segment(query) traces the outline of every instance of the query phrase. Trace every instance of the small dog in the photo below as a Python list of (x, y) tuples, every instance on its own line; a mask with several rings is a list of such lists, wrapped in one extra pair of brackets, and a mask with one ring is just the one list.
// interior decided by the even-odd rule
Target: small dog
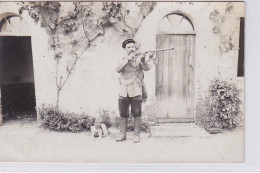
[(91, 134), (92, 140), (95, 140), (95, 137), (98, 137), (100, 140), (103, 136), (107, 136), (108, 135), (108, 131), (106, 126), (103, 122), (102, 124), (102, 120), (98, 118), (95, 121), (94, 125), (92, 126), (91, 127)]

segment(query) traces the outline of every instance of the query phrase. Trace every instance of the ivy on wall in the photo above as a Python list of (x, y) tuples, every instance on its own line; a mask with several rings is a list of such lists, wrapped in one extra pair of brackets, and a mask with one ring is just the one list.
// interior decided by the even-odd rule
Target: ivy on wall
[(228, 52), (234, 48), (234, 32), (227, 33), (224, 33), (224, 24), (229, 21), (226, 20), (227, 18), (232, 12), (234, 8), (234, 7), (230, 1), (227, 5), (223, 14), (218, 11), (219, 10), (214, 10), (214, 11), (210, 13), (209, 18), (213, 24), (212, 32), (215, 34), (217, 34), (220, 36), (219, 49), (221, 53), (222, 54)]
[[(53, 54), (53, 58), (56, 62), (56, 75), (57, 97), (56, 106), (59, 106), (60, 93), (75, 68), (76, 65), (84, 52), (91, 47), (96, 38), (103, 36), (108, 28), (114, 27), (122, 37), (133, 38), (147, 15), (153, 10), (156, 5), (156, 2), (50, 2), (36, 2), (23, 2), (19, 3), (21, 15), (25, 10), (35, 22), (45, 29), (49, 36), (49, 47)], [(130, 17), (131, 9), (127, 8), (130, 3), (134, 4), (138, 14), (134, 17)], [(73, 58), (65, 66), (61, 61), (65, 57)]]

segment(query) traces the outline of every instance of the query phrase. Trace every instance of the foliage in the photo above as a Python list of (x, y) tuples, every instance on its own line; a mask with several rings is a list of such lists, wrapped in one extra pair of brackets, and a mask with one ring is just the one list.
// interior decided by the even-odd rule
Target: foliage
[[(128, 8), (126, 11), (127, 2), (64, 2), (21, 2), (20, 5), (20, 14), (27, 10), (29, 14), (36, 23), (40, 22), (42, 27), (46, 28), (47, 32), (51, 35), (55, 35), (63, 33), (65, 35), (67, 35), (78, 30), (81, 26), (84, 32), (80, 31), (82, 35), (84, 34), (87, 39), (92, 40), (101, 34), (103, 34), (105, 30), (110, 27), (115, 27), (119, 32), (124, 34), (129, 37), (133, 37), (145, 17), (151, 12), (156, 4), (155, 2), (139, 2), (135, 4), (139, 9), (138, 14), (140, 14), (143, 19), (135, 21), (140, 22), (134, 26), (129, 26), (129, 24), (126, 20), (126, 16), (129, 15), (130, 11)], [(99, 8), (99, 4), (101, 4), (101, 11), (96, 12), (97, 8)]]
[(85, 130), (89, 130), (90, 128), (94, 123), (94, 118), (91, 117), (86, 114), (80, 114), (80, 115), (73, 113), (65, 113), (58, 109), (57, 107), (51, 106), (45, 107), (47, 106), (43, 106), (39, 111), (40, 118), (42, 119), (42, 126), (53, 130), (62, 131), (71, 131), (74, 133), (79, 132)]
[(116, 115), (115, 111), (111, 111), (107, 109), (103, 108), (101, 109), (99, 109), (98, 114), (97, 116), (100, 117), (102, 123), (104, 123), (108, 128), (114, 125), (116, 123), (114, 123), (116, 119)]
[(202, 125), (204, 125), (206, 129), (211, 128), (229, 129), (229, 130), (233, 129), (237, 127), (239, 123), (239, 119), (240, 107), (241, 102), (239, 98), (239, 95), (240, 91), (235, 85), (222, 80), (218, 78), (214, 78), (211, 82), (208, 92), (208, 96), (204, 99), (201, 100), (197, 107), (197, 114), (201, 117), (201, 121)]
[(27, 10), (29, 14), (36, 23), (40, 22), (41, 26), (46, 28), (50, 34), (54, 34), (58, 23), (57, 21), (60, 10), (60, 3), (58, 2), (22, 2), (21, 5), (19, 12), (21, 15), (23, 11)]
[[(119, 128), (119, 122), (120, 118), (116, 115), (114, 111), (111, 111), (107, 109), (100, 109), (95, 117), (84, 113), (80, 114), (66, 112), (66, 113), (61, 111), (55, 106), (47, 106), (43, 105), (39, 110), (39, 114), (42, 121), (42, 126), (49, 129), (59, 131), (70, 131), (74, 133), (77, 133), (82, 131), (86, 131), (90, 130), (90, 128), (94, 123), (97, 118), (102, 121), (100, 121), (100, 123), (104, 123), (108, 128), (113, 127)], [(149, 132), (151, 124), (148, 122), (147, 118), (142, 118), (142, 126), (141, 130), (145, 132)], [(134, 129), (134, 119), (135, 118), (131, 117), (128, 120), (128, 129), (131, 131), (135, 130)]]
[(231, 28), (228, 34), (225, 30), (227, 30), (226, 29), (224, 25), (225, 22), (227, 25), (227, 19), (231, 12), (233, 11), (234, 7), (232, 3), (233, 2), (228, 2), (226, 6), (226, 9), (224, 13), (220, 13), (219, 10), (215, 9), (214, 11), (209, 14), (209, 18), (213, 24), (212, 32), (215, 34), (219, 34), (220, 36), (219, 49), (221, 53), (224, 53), (234, 49), (235, 44), (234, 41), (234, 31), (237, 29), (233, 28), (236, 26), (231, 27)]

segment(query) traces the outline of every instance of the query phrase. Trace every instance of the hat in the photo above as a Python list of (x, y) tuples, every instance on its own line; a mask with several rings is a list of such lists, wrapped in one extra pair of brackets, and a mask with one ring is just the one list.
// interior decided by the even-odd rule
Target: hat
[(122, 43), (122, 47), (125, 48), (128, 43), (134, 43), (136, 42), (132, 39), (128, 39), (126, 40)]

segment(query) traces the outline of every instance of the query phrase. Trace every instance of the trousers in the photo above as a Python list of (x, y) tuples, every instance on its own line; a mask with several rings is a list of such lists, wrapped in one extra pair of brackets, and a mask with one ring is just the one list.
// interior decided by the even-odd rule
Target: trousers
[(128, 118), (129, 116), (129, 108), (131, 105), (131, 113), (133, 117), (141, 117), (142, 100), (142, 98), (139, 94), (139, 96), (131, 97), (119, 97), (118, 103), (119, 105), (119, 109), (120, 117)]

